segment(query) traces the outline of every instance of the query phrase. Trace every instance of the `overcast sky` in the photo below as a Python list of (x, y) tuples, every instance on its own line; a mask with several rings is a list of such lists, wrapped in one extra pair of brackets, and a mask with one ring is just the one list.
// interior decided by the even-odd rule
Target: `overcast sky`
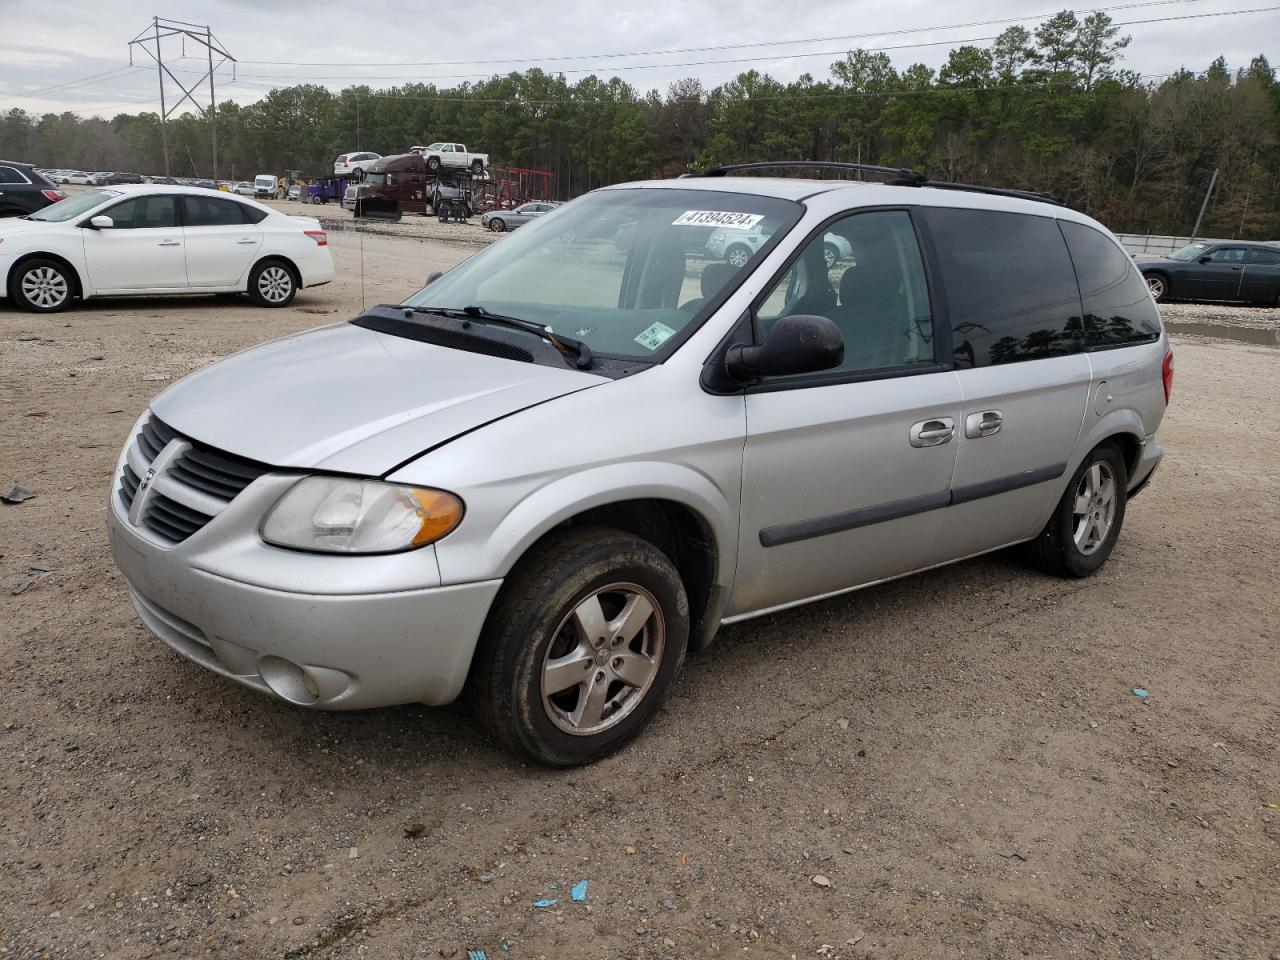
[[(281, 3), (274, 0), (176, 0), (147, 9), (133, 0), (44, 0), (35, 6), (0, 0), (5, 28), (0, 34), (0, 110), (20, 107), (34, 113), (69, 110), (102, 115), (158, 109), (158, 86), (154, 62), (137, 50), (130, 71), (127, 42), (148, 27), (152, 12), (209, 26), (239, 63), (234, 83), (229, 64), (217, 71), (217, 98), (250, 102), (271, 88), (311, 80), (336, 90), (356, 82), (382, 86), (426, 80), (442, 86), (533, 66), (564, 72), (571, 81), (592, 72), (604, 77), (616, 74), (644, 91), (686, 76), (698, 77), (709, 89), (752, 67), (787, 82), (806, 72), (825, 80), (838, 52), (852, 47), (884, 48), (900, 69), (916, 61), (939, 67), (951, 48), (967, 41), (981, 44), (1009, 24), (959, 26), (1000, 18), (1028, 17), (1028, 28), (1063, 5), (1051, 0), (898, 0), (894, 4), (827, 0), (780, 3), (776, 0), (618, 0), (602, 4), (559, 0), (481, 0), (433, 4), (401, 0), (322, 0)], [(1261, 52), (1280, 61), (1280, 0), (1092, 0), (1103, 8), (1118, 22), (1273, 7), (1268, 12), (1124, 26), (1133, 39), (1122, 65), (1144, 74), (1166, 74), (1183, 66), (1200, 71), (1220, 53), (1236, 68)], [(187, 41), (185, 50), (176, 39), (164, 41), (163, 55), (186, 84), (198, 81), (205, 49)], [(170, 105), (180, 93), (170, 80), (166, 92)]]

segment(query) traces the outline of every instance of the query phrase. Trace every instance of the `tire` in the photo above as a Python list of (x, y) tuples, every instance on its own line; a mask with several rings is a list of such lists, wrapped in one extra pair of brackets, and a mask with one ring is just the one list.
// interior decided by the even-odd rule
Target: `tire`
[(257, 264), (250, 273), (247, 291), (250, 297), (256, 305), (266, 307), (284, 307), (292, 301), (297, 292), (298, 282), (295, 272), (282, 260), (268, 259)]
[(725, 257), (725, 261), (736, 268), (740, 268), (748, 262), (752, 255), (750, 248), (742, 244), (734, 244), (726, 250)]
[(506, 226), (505, 221), (500, 218), (492, 218), (489, 222), (488, 226), (491, 231), (496, 233), (500, 233), (506, 231)]
[(8, 292), (10, 297), (16, 305), (25, 310), (38, 313), (54, 313), (68, 308), (76, 296), (76, 280), (71, 270), (63, 264), (53, 259), (38, 257), (24, 261), (10, 273)]
[(482, 161), (476, 160), (471, 163), (472, 175), (478, 177), (483, 175), (484, 169)]
[(1169, 294), (1169, 284), (1168, 279), (1165, 275), (1158, 273), (1144, 274), (1148, 288), (1156, 302), (1161, 302), (1168, 298)]
[(835, 245), (828, 242), (823, 245), (823, 256), (825, 264), (828, 270), (832, 269), (839, 259), (839, 252)]
[(1035, 563), (1048, 573), (1065, 578), (1084, 578), (1096, 572), (1111, 554), (1123, 524), (1127, 502), (1128, 473), (1125, 462), (1118, 449), (1109, 443), (1103, 443), (1094, 449), (1075, 472), (1053, 515), (1040, 535), (1029, 544), (1030, 555)]
[(638, 734), (654, 715), (682, 666), (688, 642), (689, 607), (682, 581), (669, 558), (648, 541), (613, 529), (596, 527), (569, 530), (549, 537), (517, 565), (490, 613), (472, 668), (467, 694), (480, 720), (506, 748), (544, 765), (565, 767), (590, 763), (615, 751)]
[(441, 163), (440, 159), (437, 157), (431, 157), (427, 159), (427, 166), (429, 170), (436, 171), (440, 169)]

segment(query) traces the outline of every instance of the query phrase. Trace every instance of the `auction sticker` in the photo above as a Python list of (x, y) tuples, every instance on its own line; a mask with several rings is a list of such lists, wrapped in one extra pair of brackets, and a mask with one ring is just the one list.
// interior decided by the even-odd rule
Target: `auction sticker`
[(753, 228), (764, 219), (764, 215), (703, 210), (691, 210), (683, 213), (673, 221), (672, 225), (718, 226), (718, 227), (744, 230)]
[(633, 339), (638, 343), (651, 351), (655, 351), (672, 336), (676, 333), (674, 329), (660, 322), (656, 322)]

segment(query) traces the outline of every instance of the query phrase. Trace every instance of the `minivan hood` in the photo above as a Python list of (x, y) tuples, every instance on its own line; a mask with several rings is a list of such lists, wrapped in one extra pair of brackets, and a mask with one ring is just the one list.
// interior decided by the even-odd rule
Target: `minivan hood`
[(399, 337), (348, 324), (320, 328), (253, 348), (190, 375), (160, 394), (152, 403), (153, 413), (179, 433), (218, 449), (275, 466), (379, 476), (424, 451), (482, 425), (539, 403), (609, 381), (599, 375), (476, 354)]

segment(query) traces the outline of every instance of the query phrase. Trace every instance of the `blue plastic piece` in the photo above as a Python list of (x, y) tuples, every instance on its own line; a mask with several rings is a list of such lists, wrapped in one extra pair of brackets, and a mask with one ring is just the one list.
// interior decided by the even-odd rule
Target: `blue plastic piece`
[(558, 899), (542, 899), (533, 902), (533, 907), (540, 909), (545, 909), (553, 907), (559, 903)]
[(467, 955), (468, 960), (487, 960), (487, 953), (483, 950), (468, 950)]
[(575, 902), (585, 902), (588, 884), (589, 880), (582, 880), (571, 888), (571, 899)]
[(1150, 696), (1149, 691), (1144, 688), (1136, 687), (1131, 690), (1134, 696), (1145, 699)]

